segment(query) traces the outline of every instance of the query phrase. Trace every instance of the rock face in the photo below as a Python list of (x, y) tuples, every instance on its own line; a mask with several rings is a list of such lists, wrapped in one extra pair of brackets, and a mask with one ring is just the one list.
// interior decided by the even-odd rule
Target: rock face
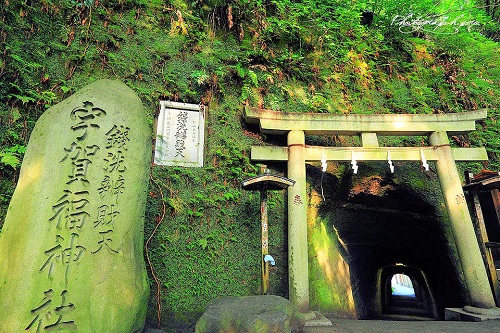
[(220, 332), (229, 333), (280, 333), (299, 332), (304, 323), (304, 319), (293, 304), (286, 299), (278, 296), (268, 295), (260, 296), (232, 297), (214, 300), (209, 304), (207, 309), (196, 324), (195, 333), (216, 333)]
[(132, 90), (122, 83), (109, 80), (102, 80), (86, 86), (72, 96), (50, 108), (41, 116), (32, 133), (24, 159), (18, 184), (12, 198), (0, 238), (0, 332), (5, 333), (59, 331), (89, 333), (93, 332), (122, 333), (141, 332), (144, 326), (149, 290), (143, 254), (143, 225), (151, 153), (149, 128), (142, 103)]

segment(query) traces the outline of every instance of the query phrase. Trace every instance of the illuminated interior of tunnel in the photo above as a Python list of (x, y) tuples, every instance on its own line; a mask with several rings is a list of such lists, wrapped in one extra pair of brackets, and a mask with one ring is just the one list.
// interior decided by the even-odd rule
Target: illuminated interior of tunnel
[(397, 273), (392, 276), (391, 280), (391, 296), (394, 297), (398, 296), (412, 298), (416, 298), (415, 290), (411, 277), (403, 273)]
[(437, 313), (436, 304), (430, 287), (423, 271), (417, 268), (404, 265), (400, 263), (383, 267), (378, 270), (378, 287), (381, 312), (380, 316), (389, 319), (397, 318), (402, 319), (412, 319), (421, 318), (436, 319), (439, 317)]
[[(350, 278), (357, 319), (435, 320), (444, 319), (444, 307), (462, 307), (467, 303), (464, 288), (458, 273), (459, 269), (452, 239), (440, 214), (432, 204), (422, 195), (408, 186), (402, 185), (393, 181), (390, 175), (381, 175), (367, 176), (365, 182), (359, 182), (354, 187), (351, 182), (341, 183), (342, 179), (332, 176), (323, 178), (323, 184), (315, 183), (317, 168), (308, 167), (308, 172), (312, 177), (315, 189), (321, 187), (326, 197), (320, 208), (319, 216), (328, 222), (327, 233), (336, 234), (342, 244), (341, 254), (349, 266)], [(392, 279), (400, 275), (406, 276), (411, 283), (413, 295), (400, 295), (393, 292)]]

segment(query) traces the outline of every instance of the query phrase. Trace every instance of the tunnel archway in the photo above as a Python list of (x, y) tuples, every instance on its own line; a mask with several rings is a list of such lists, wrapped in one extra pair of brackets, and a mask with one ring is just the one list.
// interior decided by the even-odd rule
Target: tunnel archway
[[(398, 263), (398, 264), (383, 267), (378, 270), (378, 293), (377, 297), (379, 313), (380, 318), (395, 319), (438, 319), (438, 313), (432, 290), (423, 271), (417, 268)], [(412, 294), (400, 293), (395, 292), (393, 288), (393, 283), (394, 277), (399, 275), (406, 276), (410, 282), (411, 286)]]
[[(322, 186), (325, 199), (320, 209), (321, 216), (329, 221), (331, 228), (330, 232), (340, 239), (343, 246), (339, 249), (349, 266), (352, 289), (357, 317), (361, 319), (393, 319), (397, 316), (401, 319), (443, 319), (445, 307), (462, 307), (468, 302), (463, 281), (458, 275), (459, 265), (451, 235), (444, 222), (445, 218), (425, 196), (400, 181), (394, 181), (390, 174), (383, 174), (364, 176), (365, 180), (354, 185), (347, 179), (325, 176), (322, 185), (317, 182), (320, 170), (310, 167), (308, 171), (314, 187), (320, 190)], [(398, 273), (405, 274), (410, 277), (416, 296), (414, 300), (393, 297), (390, 291), (392, 276)], [(396, 263), (404, 263), (402, 270)]]

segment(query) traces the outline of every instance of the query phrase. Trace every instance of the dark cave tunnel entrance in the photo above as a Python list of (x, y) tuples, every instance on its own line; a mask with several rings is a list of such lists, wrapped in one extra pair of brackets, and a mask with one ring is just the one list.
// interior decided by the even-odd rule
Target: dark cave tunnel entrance
[[(406, 211), (385, 210), (380, 207), (368, 207), (361, 204), (347, 204), (335, 210), (335, 226), (347, 249), (347, 259), (351, 273), (351, 281), (359, 318), (382, 318), (399, 315), (441, 319), (445, 307), (462, 306), (463, 301), (460, 297), (461, 286), (456, 275), (456, 270), (450, 259), (450, 250), (439, 220), (433, 216), (420, 215)], [(391, 305), (390, 300), (396, 300), (390, 294), (390, 289), (386, 287), (392, 275), (390, 274), (394, 267), (406, 268), (400, 272), (394, 271), (393, 274), (400, 273), (408, 275), (414, 281), (419, 281), (418, 285), (425, 300), (420, 306), (414, 302), (406, 302), (407, 306)]]
[[(366, 177), (370, 180), (365, 184), (370, 190), (353, 191), (351, 184), (340, 184), (333, 175), (333, 184), (327, 179), (323, 179), (324, 204), (320, 208), (320, 214), (330, 221), (332, 232), (336, 232), (344, 245), (340, 250), (350, 269), (354, 301), (358, 319), (425, 320), (438, 320), (444, 318), (444, 307), (461, 307), (465, 305), (465, 291), (457, 272), (456, 261), (451, 249), (443, 223), (432, 205), (418, 193), (410, 188), (394, 184), (389, 177), (381, 176)], [(392, 294), (391, 281), (395, 274), (403, 274), (409, 277), (415, 292), (415, 297), (400, 296)], [(386, 186), (382, 195), (374, 189)], [(310, 173), (318, 172), (317, 168), (307, 168)]]

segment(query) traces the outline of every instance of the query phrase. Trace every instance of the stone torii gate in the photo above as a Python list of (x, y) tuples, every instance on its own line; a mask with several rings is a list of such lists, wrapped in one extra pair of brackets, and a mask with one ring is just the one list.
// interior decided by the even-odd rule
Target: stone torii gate
[[(488, 159), (485, 148), (450, 148), (449, 134), (460, 134), (475, 130), (475, 121), (487, 118), (486, 109), (462, 113), (421, 115), (405, 114), (377, 114), (359, 115), (349, 114), (289, 113), (255, 108), (246, 106), (244, 110), (246, 121), (250, 123), (258, 123), (262, 134), (287, 135), (287, 147), (275, 146), (251, 146), (251, 159), (255, 161), (287, 161), (287, 176), (297, 182), (288, 189), (288, 254), (289, 276), (289, 299), (303, 312), (309, 312), (309, 294), (306, 183), (306, 162), (319, 161), (350, 161), (355, 167), (357, 161), (422, 161), (424, 167), (428, 161), (435, 161), (438, 175), (464, 275), (466, 287), (469, 293), (472, 306), (482, 308), (492, 308), (496, 306), (473, 227), (455, 161), (483, 161)], [(361, 136), (362, 147), (321, 147), (305, 145), (305, 135), (334, 135)], [(380, 147), (377, 137), (390, 135), (411, 136), (428, 136), (430, 145), (426, 147)]]

